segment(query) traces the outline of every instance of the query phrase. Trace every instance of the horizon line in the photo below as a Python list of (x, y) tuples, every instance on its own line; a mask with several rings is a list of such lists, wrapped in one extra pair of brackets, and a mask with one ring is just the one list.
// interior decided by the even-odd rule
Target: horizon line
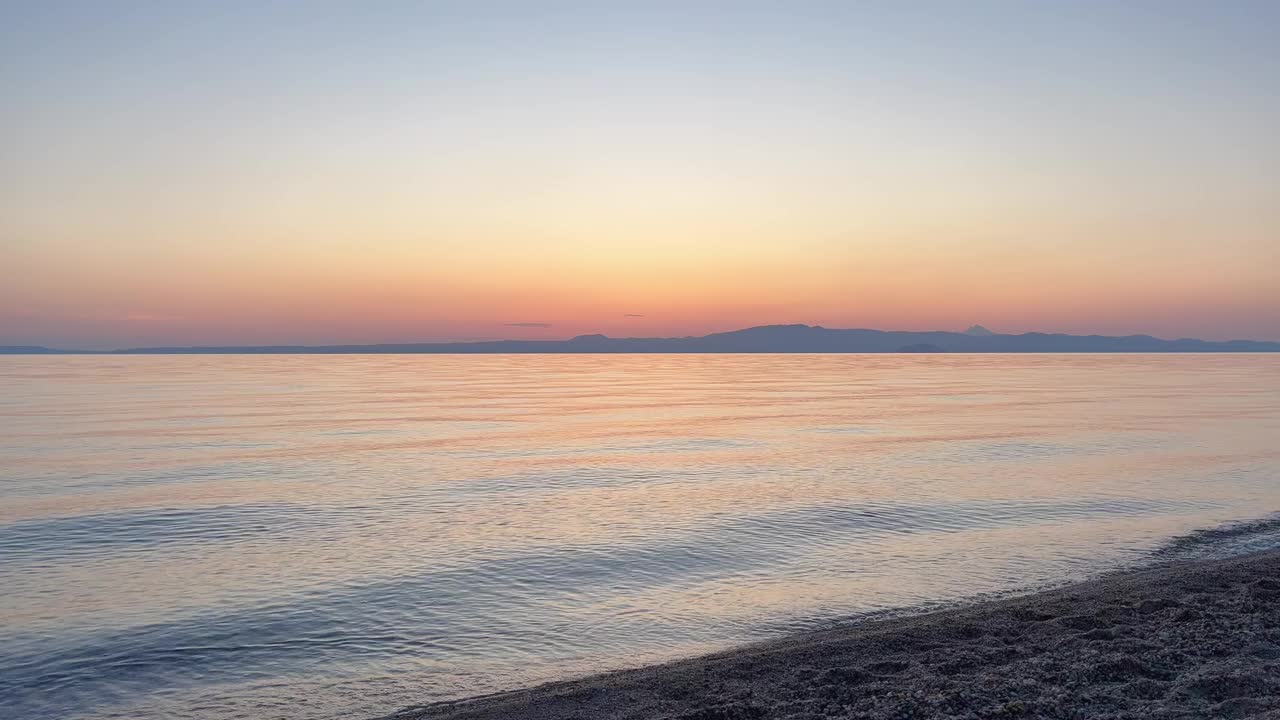
[[(68, 348), (26, 344), (0, 345), (0, 354), (84, 354), (171, 353), (224, 350), (231, 354), (275, 349), (306, 350), (411, 347), (481, 346), (514, 343), (528, 346), (593, 341), (691, 341), (758, 330), (787, 328), (836, 332), (859, 332), (902, 335), (953, 335), (972, 341), (980, 341), (985, 338), (1023, 338), (1027, 336), (1109, 340), (1147, 340), (1165, 343), (1198, 343), (1210, 345), (1253, 344), (1280, 345), (1280, 341), (1242, 338), (1223, 340), (1205, 340), (1193, 337), (1165, 338), (1143, 333), (1120, 335), (1086, 334), (1034, 331), (1011, 333), (992, 331), (980, 325), (974, 325), (966, 330), (890, 330), (864, 327), (836, 328), (800, 323), (775, 323), (707, 333), (702, 335), (613, 337), (600, 333), (588, 333), (557, 339), (532, 339), (508, 338), (473, 340), (416, 341), (351, 343), (347, 342), (310, 344), (296, 343), (131, 346), (103, 349)], [(631, 351), (636, 354), (654, 354), (659, 351)], [(947, 352), (944, 348), (934, 352)]]

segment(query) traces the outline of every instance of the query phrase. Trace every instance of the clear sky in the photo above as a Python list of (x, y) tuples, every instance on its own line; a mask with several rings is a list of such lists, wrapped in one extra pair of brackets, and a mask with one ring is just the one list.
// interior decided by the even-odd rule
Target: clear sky
[(0, 12), (0, 344), (107, 347), (153, 344), (322, 343), (609, 335), (685, 335), (777, 322), (894, 329), (960, 329), (976, 321), (994, 329), (1280, 340), (1280, 2), (589, 2), (56, 2), (8, 0)]

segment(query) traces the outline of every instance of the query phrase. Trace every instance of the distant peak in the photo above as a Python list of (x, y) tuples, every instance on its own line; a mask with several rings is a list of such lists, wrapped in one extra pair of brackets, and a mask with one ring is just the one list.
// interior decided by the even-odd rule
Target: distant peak
[(571, 342), (597, 341), (608, 340), (608, 336), (601, 334), (584, 334), (572, 338)]
[(805, 331), (819, 329), (823, 329), (818, 326), (811, 326), (804, 324), (797, 323), (795, 324), (776, 324), (770, 325), (754, 326), (740, 330), (729, 332), (744, 332), (767, 331)]
[(964, 334), (972, 336), (990, 336), (996, 334), (983, 326), (978, 324), (974, 324), (964, 331)]

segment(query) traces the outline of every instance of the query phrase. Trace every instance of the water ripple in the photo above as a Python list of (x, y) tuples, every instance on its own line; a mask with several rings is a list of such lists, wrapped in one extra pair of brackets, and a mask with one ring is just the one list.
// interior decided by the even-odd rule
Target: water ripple
[(706, 651), (840, 618), (917, 607), (1073, 577), (1124, 563), (1235, 552), (1280, 544), (1275, 519), (1239, 524), (1279, 509), (1280, 392), (1280, 357), (1145, 356), (691, 356), (260, 356), (0, 358), (0, 586), (0, 717), (236, 720), (268, 716), (296, 720), (382, 715), (408, 705)]

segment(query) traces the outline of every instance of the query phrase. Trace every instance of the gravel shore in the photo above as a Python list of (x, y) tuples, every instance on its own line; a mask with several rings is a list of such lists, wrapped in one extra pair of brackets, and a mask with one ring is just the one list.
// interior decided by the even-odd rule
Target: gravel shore
[(1119, 572), (1077, 585), (904, 618), (863, 622), (682, 661), (483, 697), (407, 709), (389, 717), (399, 720), (568, 720), (695, 720), (869, 718), (1280, 718), (1280, 550), (1221, 560), (1177, 562), (1142, 570)]

